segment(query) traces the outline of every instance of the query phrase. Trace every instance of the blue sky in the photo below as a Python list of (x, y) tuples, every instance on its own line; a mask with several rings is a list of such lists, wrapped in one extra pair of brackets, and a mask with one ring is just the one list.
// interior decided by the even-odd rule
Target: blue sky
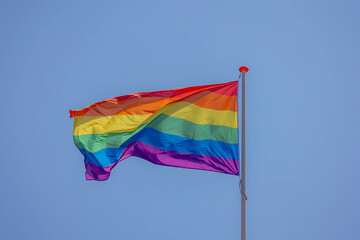
[(155, 1), (1, 1), (0, 2), (0, 93), (1, 115), (0, 234), (0, 239), (155, 239), (159, 240), (206, 239), (240, 239), (240, 197), (237, 177), (213, 172), (158, 166), (133, 156), (116, 166), (107, 182), (85, 181), (82, 155), (73, 144), (72, 135), (73, 119), (69, 119), (68, 110), (82, 108), (92, 103), (112, 97), (138, 92), (225, 82), (237, 80), (239, 67), (244, 64), (250, 68), (247, 78), (247, 155), (248, 239), (293, 240), (341, 239), (354, 240), (360, 237), (360, 153), (359, 102), (360, 28), (359, 1)]

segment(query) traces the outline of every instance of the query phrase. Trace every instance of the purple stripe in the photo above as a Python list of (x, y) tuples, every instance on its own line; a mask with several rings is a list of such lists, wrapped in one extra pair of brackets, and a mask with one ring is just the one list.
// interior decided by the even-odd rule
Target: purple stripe
[(133, 142), (125, 149), (119, 161), (104, 168), (99, 167), (91, 163), (87, 162), (85, 163), (86, 167), (86, 180), (98, 180), (102, 181), (108, 179), (112, 168), (119, 162), (131, 156), (136, 156), (147, 160), (155, 164), (167, 166), (196, 169), (212, 171), (234, 175), (238, 175), (238, 161), (233, 159), (226, 159), (205, 155), (201, 156), (192, 154), (181, 153), (170, 151), (164, 151), (144, 143), (140, 142)]
[(87, 180), (94, 180), (103, 181), (108, 179), (110, 175), (111, 169), (118, 163), (114, 163), (104, 168), (102, 168), (93, 164), (89, 162), (85, 162), (86, 173), (85, 174)]

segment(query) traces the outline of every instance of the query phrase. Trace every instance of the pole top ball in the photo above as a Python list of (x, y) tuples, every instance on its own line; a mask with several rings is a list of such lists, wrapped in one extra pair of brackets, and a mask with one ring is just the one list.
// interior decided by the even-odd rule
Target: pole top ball
[(242, 71), (248, 72), (249, 70), (249, 68), (245, 66), (243, 66), (239, 68), (239, 72), (243, 72)]

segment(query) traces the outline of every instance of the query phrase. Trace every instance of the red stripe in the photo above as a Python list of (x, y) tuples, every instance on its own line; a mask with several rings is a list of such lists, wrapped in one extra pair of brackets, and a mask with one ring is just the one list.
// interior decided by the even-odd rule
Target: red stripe
[[(182, 99), (203, 91), (210, 91), (221, 95), (230, 96), (237, 96), (237, 81), (232, 82), (218, 84), (199, 86), (190, 87), (174, 89), (161, 91), (147, 92), (137, 93), (108, 99), (91, 105), (85, 108), (75, 111), (70, 112), (70, 117), (77, 116), (81, 116), (85, 115), (92, 109), (96, 108), (96, 113), (99, 109), (98, 108), (105, 109), (110, 106), (105, 107), (107, 103), (115, 104), (115, 106), (117, 102), (123, 102), (127, 100), (134, 102), (140, 101), (136, 105), (141, 105), (141, 99), (149, 98), (161, 100), (161, 99), (176, 98)], [(99, 112), (94, 115), (105, 115)], [(103, 105), (105, 108), (99, 107)], [(133, 103), (130, 104), (133, 105)]]

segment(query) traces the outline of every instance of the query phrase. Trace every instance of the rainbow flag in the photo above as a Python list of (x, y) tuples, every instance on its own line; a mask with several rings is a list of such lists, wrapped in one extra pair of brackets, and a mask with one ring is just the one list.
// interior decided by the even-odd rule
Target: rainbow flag
[(237, 97), (237, 81), (227, 83), (190, 87), (161, 91), (137, 93), (108, 99), (91, 105), (78, 111), (70, 110), (70, 117), (75, 117), (73, 136), (76, 145), (84, 156), (87, 180), (105, 180), (109, 178), (112, 168), (121, 161), (131, 156), (136, 156), (147, 160), (155, 164), (169, 166), (206, 170), (236, 175), (239, 173), (238, 160), (237, 98)]

